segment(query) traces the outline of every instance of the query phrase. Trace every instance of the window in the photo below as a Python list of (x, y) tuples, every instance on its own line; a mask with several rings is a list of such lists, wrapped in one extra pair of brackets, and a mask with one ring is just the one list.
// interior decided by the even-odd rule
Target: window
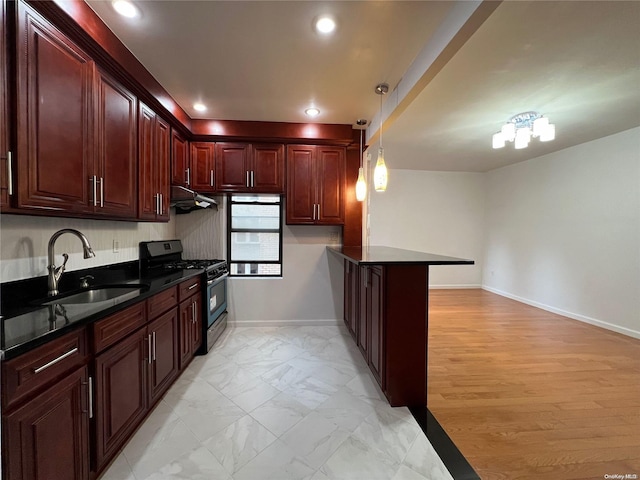
[(282, 198), (278, 195), (230, 195), (228, 213), (228, 256), (229, 272), (231, 276), (282, 276)]

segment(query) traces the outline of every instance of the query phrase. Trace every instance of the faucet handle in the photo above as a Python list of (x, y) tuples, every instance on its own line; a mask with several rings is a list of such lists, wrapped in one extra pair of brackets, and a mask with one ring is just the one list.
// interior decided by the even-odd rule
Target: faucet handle
[(90, 275), (85, 275), (87, 276), (80, 277), (81, 284), (80, 285), (81, 288), (88, 288), (89, 286), (89, 279), (94, 279), (94, 276)]
[(61, 266), (56, 268), (56, 273), (59, 273), (60, 276), (65, 270), (66, 264), (68, 260), (69, 257), (68, 254), (64, 253), (63, 252), (62, 256), (64, 260)]

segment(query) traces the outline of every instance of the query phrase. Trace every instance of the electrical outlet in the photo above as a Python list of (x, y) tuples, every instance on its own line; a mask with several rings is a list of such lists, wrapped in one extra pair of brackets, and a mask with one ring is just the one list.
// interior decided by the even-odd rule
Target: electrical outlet
[(119, 253), (119, 241), (115, 239), (113, 239), (113, 253)]

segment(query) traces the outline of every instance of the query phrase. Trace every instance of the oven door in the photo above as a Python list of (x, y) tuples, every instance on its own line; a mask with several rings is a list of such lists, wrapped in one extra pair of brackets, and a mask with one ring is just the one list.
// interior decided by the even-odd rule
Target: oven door
[(227, 308), (227, 273), (217, 278), (207, 281), (207, 297), (205, 307), (207, 311), (207, 329), (210, 328)]

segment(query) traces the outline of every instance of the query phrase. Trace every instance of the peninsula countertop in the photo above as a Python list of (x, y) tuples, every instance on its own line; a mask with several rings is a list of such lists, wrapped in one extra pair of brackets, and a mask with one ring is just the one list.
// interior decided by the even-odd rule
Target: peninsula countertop
[(471, 260), (428, 253), (383, 246), (355, 247), (340, 247), (328, 246), (327, 250), (353, 263), (365, 265), (402, 264), (443, 265), (473, 265), (475, 262)]

